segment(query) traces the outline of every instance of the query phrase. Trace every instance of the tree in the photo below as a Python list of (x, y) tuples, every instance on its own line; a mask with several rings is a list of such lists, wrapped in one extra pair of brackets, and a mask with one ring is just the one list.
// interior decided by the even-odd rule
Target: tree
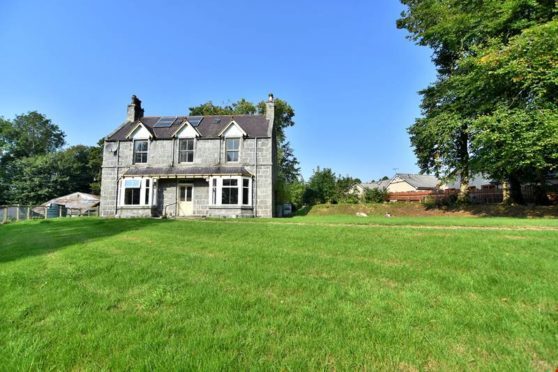
[(306, 200), (309, 204), (322, 203), (333, 203), (337, 202), (337, 178), (334, 172), (329, 168), (325, 168), (322, 170), (318, 167), (310, 178), (308, 184), (308, 189), (311, 190), (306, 192)]
[(360, 179), (351, 177), (347, 175), (348, 176), (339, 176), (336, 181), (336, 195), (335, 199), (339, 202), (352, 203), (359, 203), (359, 198), (357, 194), (351, 192), (354, 186), (361, 183)]
[(6, 202), (12, 204), (37, 204), (42, 203), (50, 199), (64, 194), (67, 189), (67, 185), (69, 180), (69, 176), (60, 171), (62, 167), (59, 156), (53, 152), (49, 154), (39, 155), (17, 159), (9, 163), (7, 169), (7, 176), (8, 184), (6, 196)]
[(382, 188), (373, 188), (371, 189), (366, 189), (364, 194), (364, 198), (365, 202), (370, 203), (382, 203), (388, 200), (388, 193), (386, 189)]
[(5, 161), (38, 155), (44, 155), (55, 151), (61, 148), (65, 143), (64, 139), (65, 135), (56, 124), (53, 123), (42, 114), (34, 111), (25, 114), (19, 115), (12, 121), (7, 124), (4, 120), (2, 134), (3, 138), (0, 142), (4, 142), (5, 149), (2, 158)]
[[(42, 156), (53, 152), (61, 148), (64, 143), (64, 134), (57, 125), (53, 123), (43, 115), (35, 111), (25, 114), (19, 115), (13, 120), (8, 120), (0, 117), (0, 204), (5, 204), (14, 198), (12, 187), (13, 178), (12, 177), (16, 169), (21, 169), (24, 163), (12, 164), (13, 162), (31, 157)], [(47, 161), (43, 158), (39, 163)], [(46, 167), (44, 172), (48, 172), (48, 167)]]
[(41, 114), (34, 111), (26, 114), (16, 116), (12, 121), (0, 118), (0, 204), (6, 203), (35, 204), (44, 202), (52, 198), (77, 191), (86, 192), (93, 192), (98, 191), (98, 185), (95, 180), (100, 181), (100, 175), (102, 159), (102, 141), (95, 147), (79, 145), (62, 150), (65, 135), (59, 127)]
[[(278, 201), (287, 201), (290, 193), (289, 189), (290, 185), (297, 182), (300, 176), (300, 170), (299, 163), (290, 144), (286, 139), (285, 129), (295, 124), (293, 119), (295, 114), (293, 109), (287, 102), (280, 99), (275, 99), (274, 104), (275, 108), (274, 117), (274, 130), (277, 142), (276, 159), (278, 166), (278, 177), (276, 187), (278, 194)], [(265, 114), (266, 106), (266, 102), (264, 101), (254, 104), (244, 99), (240, 100), (231, 104), (222, 106), (216, 106), (210, 101), (194, 107), (189, 107), (190, 115), (242, 115)]]
[[(497, 175), (490, 166), (491, 158), (508, 159), (508, 172), (514, 172), (511, 166), (513, 157), (506, 157), (507, 148), (486, 142), (495, 140), (494, 133), (504, 133), (510, 126), (488, 124), (502, 123), (502, 113), (508, 109), (508, 122), (522, 122), (526, 118), (521, 115), (534, 107), (554, 110), (556, 86), (556, 30), (552, 20), (556, 13), (556, 3), (551, 0), (512, 0), (497, 2), (475, 2), (456, 0), (425, 1), (401, 0), (408, 7), (397, 23), (398, 27), (407, 29), (410, 33), (410, 38), (419, 44), (431, 47), (434, 51), (433, 60), (438, 70), (438, 80), (422, 92), (422, 116), (408, 129), (421, 171), (444, 177), (460, 176), (462, 183), (460, 199), (467, 199), (468, 179), (471, 173), (486, 172)], [(518, 172), (499, 176), (512, 181), (516, 200), (521, 202), (519, 182), (524, 173)], [(525, 137), (521, 147), (524, 155), (529, 157), (538, 146), (527, 147), (534, 143)], [(536, 132), (542, 134), (547, 130), (541, 123), (531, 120)], [(545, 74), (532, 73), (534, 61), (545, 68)], [(520, 54), (530, 50), (537, 54), (523, 60)], [(548, 84), (546, 89), (539, 89), (541, 80)], [(492, 130), (492, 135), (483, 135), (484, 130)], [(532, 170), (536, 173), (544, 173), (544, 169)], [(535, 35), (540, 35), (538, 44)], [(536, 157), (544, 157), (540, 152)], [(490, 147), (492, 151), (483, 151)]]
[(5, 202), (12, 204), (39, 204), (56, 197), (75, 192), (92, 192), (91, 185), (99, 171), (98, 164), (95, 153), (98, 148), (81, 145), (76, 145), (65, 150), (46, 154), (20, 158), (8, 163), (5, 175), (7, 183)]
[(102, 138), (98, 141), (96, 146), (90, 148), (88, 158), (88, 166), (91, 171), (91, 183), (89, 184), (90, 188), (92, 194), (99, 195), (101, 190), (102, 170), (103, 155), (104, 143), (104, 138)]

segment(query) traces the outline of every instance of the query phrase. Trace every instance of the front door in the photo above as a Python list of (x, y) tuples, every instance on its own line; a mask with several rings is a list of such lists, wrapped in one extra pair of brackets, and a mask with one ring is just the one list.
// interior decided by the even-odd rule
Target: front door
[(179, 186), (179, 197), (178, 204), (179, 216), (189, 216), (193, 215), (193, 185), (189, 184), (184, 184)]

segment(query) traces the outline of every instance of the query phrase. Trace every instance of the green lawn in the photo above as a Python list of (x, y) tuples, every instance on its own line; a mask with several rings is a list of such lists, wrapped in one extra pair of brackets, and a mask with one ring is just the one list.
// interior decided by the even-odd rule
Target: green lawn
[(119, 370), (126, 369), (161, 370), (315, 369), (484, 370), (555, 370), (558, 366), (558, 220), (467, 218), (405, 218), (307, 217), (277, 220), (215, 220), (195, 221), (71, 219), (24, 222), (0, 226), (0, 370)]

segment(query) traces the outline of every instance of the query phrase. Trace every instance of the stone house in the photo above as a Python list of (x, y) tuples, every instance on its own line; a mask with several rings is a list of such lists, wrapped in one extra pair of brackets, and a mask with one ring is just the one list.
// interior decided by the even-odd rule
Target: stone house
[(100, 213), (107, 217), (146, 217), (167, 216), (171, 217), (202, 216), (231, 217), (274, 217), (276, 167), (275, 142), (273, 127), (274, 115), (274, 99), (271, 93), (267, 102), (265, 115), (177, 116), (145, 116), (140, 100), (134, 96), (128, 108), (127, 120), (105, 139), (103, 158)]

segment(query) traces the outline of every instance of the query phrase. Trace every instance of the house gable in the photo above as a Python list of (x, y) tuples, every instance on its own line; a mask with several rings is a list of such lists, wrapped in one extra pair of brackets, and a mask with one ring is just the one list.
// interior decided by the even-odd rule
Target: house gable
[(177, 130), (174, 134), (173, 137), (182, 138), (195, 138), (200, 136), (200, 134), (190, 123), (186, 122), (184, 122)]
[(234, 121), (231, 121), (219, 134), (219, 136), (226, 137), (242, 137), (246, 136), (246, 132)]
[(412, 185), (405, 180), (399, 177), (395, 177), (389, 184), (387, 188), (388, 192), (400, 192), (417, 191), (417, 188)]
[(151, 133), (143, 123), (139, 122), (129, 133), (127, 136), (127, 139), (134, 139), (132, 140), (141, 139), (150, 139), (153, 137)]

